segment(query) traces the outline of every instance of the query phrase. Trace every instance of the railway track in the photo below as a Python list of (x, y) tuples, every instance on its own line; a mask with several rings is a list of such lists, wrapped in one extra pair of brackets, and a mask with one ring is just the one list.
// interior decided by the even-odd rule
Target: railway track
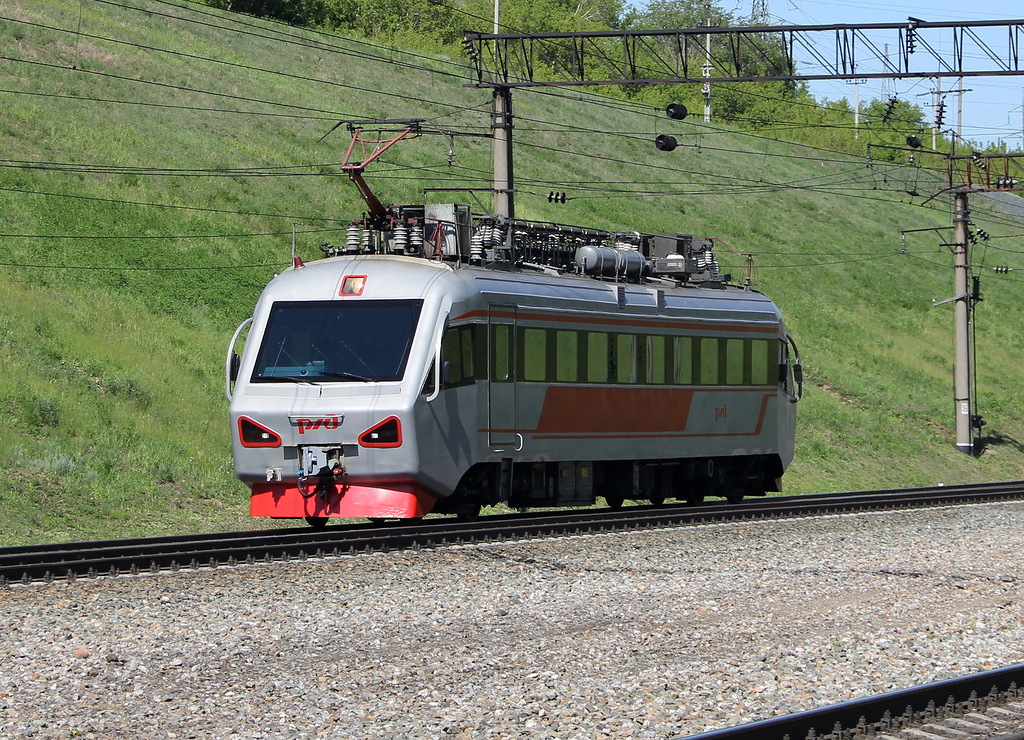
[(945, 738), (1007, 740), (1024, 740), (1024, 663), (1000, 669), (966, 676), (731, 728), (676, 739), (679, 740), (856, 740), (860, 738), (935, 740)]
[(360, 524), (315, 530), (308, 528), (160, 537), (0, 548), (0, 585), (105, 576), (278, 561), (544, 537), (632, 531), (697, 524), (941, 506), (1024, 499), (1024, 481), (1013, 482), (756, 499), (737, 504), (707, 504), (696, 507), (667, 507), (639, 506), (616, 510), (596, 510), (489, 516), (470, 523), (441, 519), (401, 525)]

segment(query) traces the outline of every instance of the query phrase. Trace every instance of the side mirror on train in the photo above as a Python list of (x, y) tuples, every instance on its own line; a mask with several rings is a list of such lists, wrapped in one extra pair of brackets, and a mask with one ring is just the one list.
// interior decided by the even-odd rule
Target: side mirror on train
[(450, 361), (443, 361), (441, 374), (442, 376), (442, 383), (444, 387), (450, 386), (452, 381), (452, 366)]
[(238, 353), (232, 353), (230, 363), (229, 378), (231, 382), (237, 381), (240, 365), (240, 357)]

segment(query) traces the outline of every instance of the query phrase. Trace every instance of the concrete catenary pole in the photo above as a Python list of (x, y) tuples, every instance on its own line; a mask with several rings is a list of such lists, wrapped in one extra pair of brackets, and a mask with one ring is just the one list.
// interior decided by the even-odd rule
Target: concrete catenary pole
[(494, 195), (494, 213), (511, 219), (515, 218), (514, 199), (514, 185), (512, 143), (512, 108), (511, 89), (507, 87), (496, 87), (493, 92), (492, 115)]
[[(705, 35), (705, 61), (702, 67), (702, 73), (704, 78), (710, 78), (713, 70), (713, 65), (711, 59), (711, 36), (709, 33)], [(702, 86), (702, 93), (704, 105), (704, 123), (711, 123), (711, 85), (709, 81), (705, 81)], [(706, 6), (708, 11), (708, 15), (706, 23), (709, 28), (711, 25), (710, 8), (710, 2)]]
[(974, 433), (974, 408), (971, 379), (971, 317), (972, 297), (970, 289), (968, 242), (968, 198), (966, 190), (957, 190), (954, 194), (954, 298), (955, 346), (954, 381), (956, 442), (957, 449), (967, 454), (975, 454)]
[[(494, 213), (510, 219), (514, 218), (512, 135), (512, 112), (511, 89), (507, 87), (496, 87), (493, 92), (492, 113), (493, 159), (494, 197)], [(500, 0), (494, 0), (494, 22), (493, 31), (496, 36), (500, 31)]]

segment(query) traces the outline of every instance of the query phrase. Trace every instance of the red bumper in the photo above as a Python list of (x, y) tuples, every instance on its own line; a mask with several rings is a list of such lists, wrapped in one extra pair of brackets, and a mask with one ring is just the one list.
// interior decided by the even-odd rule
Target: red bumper
[(410, 482), (388, 482), (375, 485), (334, 485), (327, 492), (304, 496), (296, 487), (283, 483), (258, 483), (253, 485), (250, 509), (250, 515), (282, 518), (323, 517), (374, 518), (420, 518), (433, 508), (437, 497)]

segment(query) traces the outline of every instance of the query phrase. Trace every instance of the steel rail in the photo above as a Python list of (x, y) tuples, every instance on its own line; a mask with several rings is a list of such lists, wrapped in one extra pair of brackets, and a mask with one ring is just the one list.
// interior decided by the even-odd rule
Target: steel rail
[(639, 506), (616, 510), (565, 511), (489, 516), (470, 523), (441, 519), (399, 525), (357, 524), (315, 530), (307, 528), (173, 536), (0, 548), (0, 585), (172, 570), (409, 549), (543, 537), (631, 531), (699, 524), (968, 504), (1024, 498), (1024, 480), (1014, 482), (750, 499), (739, 504), (706, 504), (699, 506)]
[[(999, 669), (850, 701), (835, 705), (701, 734), (680, 737), (676, 740), (799, 740), (842, 740), (873, 737), (877, 734), (896, 734), (902, 730), (996, 706), (1024, 697), (1024, 663)], [(1000, 735), (1001, 740), (1024, 740), (1024, 731), (1010, 735)]]

